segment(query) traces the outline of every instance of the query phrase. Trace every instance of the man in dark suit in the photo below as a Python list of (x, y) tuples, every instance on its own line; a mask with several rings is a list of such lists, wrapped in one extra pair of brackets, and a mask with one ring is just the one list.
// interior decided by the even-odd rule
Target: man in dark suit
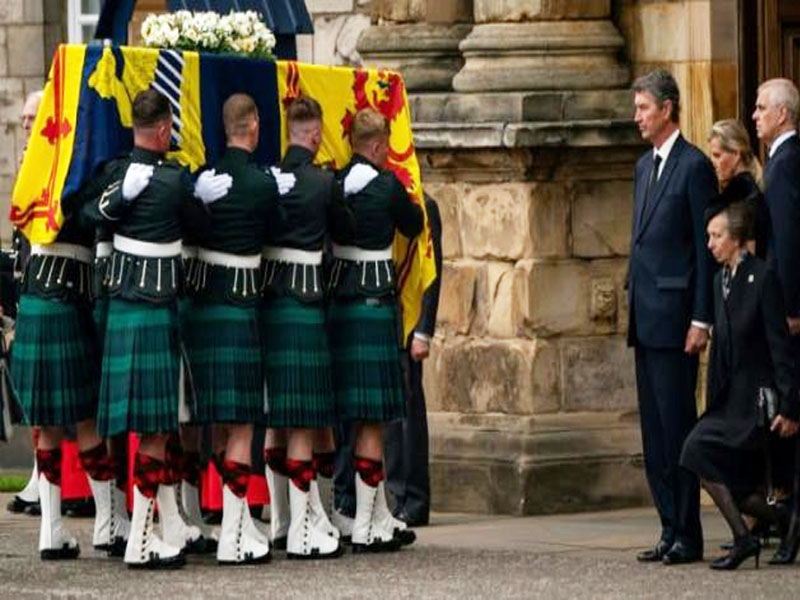
[(628, 284), (629, 316), (628, 344), (635, 348), (637, 387), (646, 475), (662, 526), (660, 539), (653, 548), (637, 555), (640, 561), (679, 564), (701, 560), (703, 551), (702, 532), (699, 516), (699, 486), (697, 478), (678, 464), (683, 442), (697, 419), (695, 396), (699, 354), (707, 345), (712, 313), (712, 259), (707, 250), (703, 216), (706, 206), (717, 195), (717, 182), (711, 162), (700, 151), (681, 136), (678, 126), (680, 99), (677, 83), (668, 71), (656, 70), (636, 80), (633, 85), (636, 123), (643, 138), (653, 146), (638, 162), (635, 169), (634, 208)]
[[(796, 370), (800, 368), (800, 143), (796, 130), (797, 117), (800, 112), (800, 95), (795, 85), (789, 79), (773, 79), (765, 82), (759, 87), (755, 110), (753, 116), (758, 136), (768, 147), (768, 156), (764, 171), (765, 199), (769, 211), (772, 234), (768, 244), (767, 260), (777, 275), (783, 294), (787, 322), (791, 338), (791, 350)], [(793, 562), (800, 546), (800, 522), (798, 518), (797, 498), (800, 485), (796, 482), (794, 488), (795, 499), (791, 525), (779, 549), (771, 560), (770, 564), (785, 564)], [(779, 416), (774, 426), (783, 436), (793, 425)], [(798, 458), (800, 458), (800, 445), (798, 445)]]
[(387, 489), (394, 498), (394, 516), (412, 527), (428, 524), (430, 505), (430, 489), (428, 459), (428, 433), (426, 409), (422, 378), (423, 362), (429, 355), (431, 339), (434, 333), (441, 285), (442, 254), (441, 245), (442, 226), (439, 210), (435, 200), (426, 194), (425, 200), (437, 274), (436, 278), (424, 295), (421, 315), (410, 342), (409, 348), (402, 356), (406, 401), (406, 415), (404, 419), (387, 425), (385, 432), (385, 465), (387, 477)]
[(770, 216), (773, 234), (768, 245), (768, 259), (776, 270), (782, 287), (790, 332), (794, 336), (800, 335), (800, 140), (797, 135), (796, 124), (800, 102), (797, 89), (792, 82), (786, 79), (774, 79), (763, 83), (760, 87), (753, 117), (759, 138), (768, 146), (768, 157), (764, 171), (765, 194)]

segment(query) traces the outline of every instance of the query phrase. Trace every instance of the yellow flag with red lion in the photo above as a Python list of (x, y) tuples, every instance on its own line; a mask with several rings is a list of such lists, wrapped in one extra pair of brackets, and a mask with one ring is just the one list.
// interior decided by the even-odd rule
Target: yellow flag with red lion
[[(388, 166), (403, 184), (414, 202), (425, 208), (419, 165), (413, 141), (410, 110), (404, 83), (399, 74), (384, 70), (334, 67), (278, 61), (278, 88), (282, 109), (281, 113), (282, 131), (286, 131), (284, 109), (290, 100), (302, 95), (312, 97), (320, 103), (323, 113), (323, 137), (321, 147), (316, 159), (317, 163), (341, 170), (349, 161), (353, 152), (349, 141), (350, 126), (356, 113), (365, 108), (372, 108), (383, 114), (390, 123), (390, 133)], [(394, 244), (394, 260), (398, 276), (400, 301), (402, 306), (404, 339), (408, 339), (420, 316), (422, 294), (435, 278), (436, 270), (430, 233), (426, 216), (424, 231), (416, 238), (410, 241), (398, 232)], [(288, 144), (288, 138), (284, 135), (281, 144), (283, 154)]]

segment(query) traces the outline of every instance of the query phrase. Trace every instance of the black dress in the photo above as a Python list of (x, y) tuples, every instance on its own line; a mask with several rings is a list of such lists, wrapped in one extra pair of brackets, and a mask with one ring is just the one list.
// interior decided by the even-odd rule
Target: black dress
[(705, 217), (706, 223), (713, 217), (732, 203), (738, 201), (743, 201), (751, 207), (753, 213), (756, 248), (756, 257), (766, 260), (771, 234), (770, 213), (764, 195), (752, 175), (748, 172), (743, 172), (734, 176), (718, 196), (710, 204), (706, 211)]
[[(708, 408), (687, 438), (681, 456), (681, 465), (705, 479), (726, 484), (737, 495), (750, 493), (764, 483), (764, 431), (758, 427), (757, 395), (759, 387), (773, 387), (778, 393), (780, 414), (796, 420), (798, 411), (798, 394), (781, 291), (774, 274), (761, 259), (746, 254), (732, 279), (728, 296), (723, 297), (721, 269), (714, 280), (714, 298), (715, 316), (710, 357), (707, 393)], [(772, 435), (770, 443), (775, 459), (775, 484), (780, 485), (790, 481), (792, 445)]]

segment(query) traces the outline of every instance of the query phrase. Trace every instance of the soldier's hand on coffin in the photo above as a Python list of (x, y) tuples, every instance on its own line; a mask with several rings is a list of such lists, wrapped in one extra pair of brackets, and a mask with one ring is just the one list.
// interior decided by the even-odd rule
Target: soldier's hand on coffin
[(139, 196), (149, 183), (153, 175), (154, 170), (154, 166), (140, 163), (131, 163), (128, 168), (125, 175), (122, 186), (122, 193), (123, 199), (129, 202)]
[(205, 204), (210, 204), (224, 197), (228, 192), (232, 186), (233, 180), (231, 176), (227, 174), (221, 174), (217, 175), (214, 169), (205, 171), (199, 176), (195, 185), (194, 195)]
[(282, 196), (286, 194), (293, 189), (297, 179), (293, 173), (285, 173), (276, 167), (271, 167), (270, 171), (275, 179), (279, 193)]
[(374, 178), (378, 176), (378, 171), (369, 165), (362, 163), (358, 163), (351, 168), (344, 180), (344, 192), (345, 196), (355, 195), (365, 188)]

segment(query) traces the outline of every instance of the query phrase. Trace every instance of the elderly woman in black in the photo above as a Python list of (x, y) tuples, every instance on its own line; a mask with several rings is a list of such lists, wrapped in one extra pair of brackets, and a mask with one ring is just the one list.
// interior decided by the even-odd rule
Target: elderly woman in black
[(766, 502), (764, 492), (764, 444), (768, 434), (759, 427), (758, 396), (761, 388), (774, 390), (777, 400), (777, 414), (767, 426), (780, 437), (789, 437), (797, 432), (798, 393), (781, 293), (776, 278), (763, 261), (748, 252), (746, 244), (753, 236), (752, 205), (724, 194), (710, 209), (707, 218), (708, 245), (715, 258), (722, 266), (714, 281), (715, 316), (708, 379), (708, 408), (685, 441), (680, 465), (696, 473), (726, 520), (734, 535), (734, 544), (729, 554), (713, 561), (712, 569), (736, 569), (746, 558), (755, 557), (757, 567), (761, 543), (748, 531), (740, 510), (776, 525), (785, 531), (788, 515)]

